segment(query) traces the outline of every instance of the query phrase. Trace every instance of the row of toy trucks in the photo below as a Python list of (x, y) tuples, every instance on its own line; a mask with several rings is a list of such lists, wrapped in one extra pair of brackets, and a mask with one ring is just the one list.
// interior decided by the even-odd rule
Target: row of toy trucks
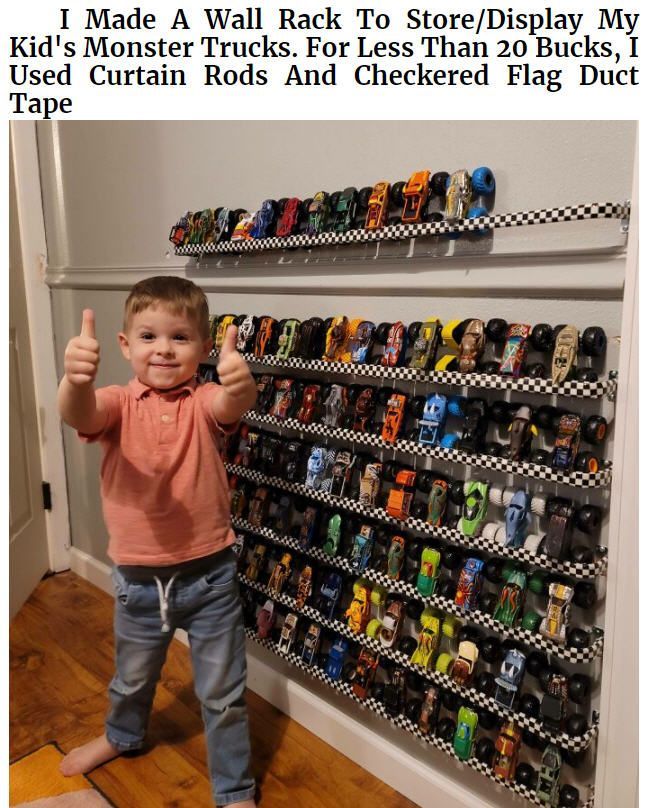
[[(360, 318), (349, 318), (344, 315), (325, 319), (314, 317), (304, 321), (294, 318), (276, 320), (270, 316), (238, 315), (229, 314), (211, 317), (211, 334), (216, 352), (222, 345), (229, 325), (238, 325), (237, 348), (240, 352), (253, 354), (256, 358), (273, 355), (285, 359), (293, 357), (354, 364), (374, 364), (384, 367), (409, 367), (416, 370), (457, 371), (461, 373), (479, 372), (510, 377), (550, 378), (555, 385), (572, 378), (590, 382), (598, 380), (598, 374), (592, 367), (577, 362), (579, 356), (601, 357), (606, 350), (607, 341), (605, 331), (598, 326), (588, 327), (581, 333), (575, 325), (562, 325), (509, 323), (501, 318), (493, 318), (486, 322), (476, 318), (450, 320), (444, 326), (437, 317), (414, 322), (407, 326), (401, 321), (379, 324)], [(482, 361), (488, 343), (502, 346), (501, 358)], [(551, 362), (527, 362), (529, 350), (551, 354)], [(438, 358), (440, 345), (447, 347), (448, 352)], [(382, 346), (374, 357), (373, 350), (375, 345)]]
[[(533, 785), (535, 774), (531, 766), (518, 763), (523, 734), (512, 718), (504, 722), (495, 743), (485, 737), (476, 743), (476, 733), (479, 721), (478, 714), (467, 705), (459, 707), (456, 724), (448, 718), (439, 721), (441, 700), (439, 687), (431, 685), (426, 688), (423, 701), (413, 711), (407, 704), (407, 718), (415, 718), (419, 731), (426, 735), (436, 730), (442, 739), (451, 742), (454, 753), (461, 760), (468, 761), (475, 754), (477, 760), (488, 765), (496, 776), (504, 780), (516, 780), (529, 788)], [(550, 743), (544, 750), (534, 790), (535, 796), (545, 804), (562, 808), (575, 808), (579, 801), (579, 791), (571, 785), (559, 785), (562, 762), (560, 750)], [(511, 707), (513, 699), (505, 695), (506, 691), (516, 692), (523, 676), (525, 656), (512, 648), (507, 654), (498, 677), (495, 698), (505, 707)], [(364, 646), (349, 677), (354, 696), (365, 700), (373, 687), (380, 654)], [(376, 690), (388, 714), (394, 715), (403, 711), (405, 704), (405, 671), (397, 667), (387, 682)], [(338, 681), (342, 678), (350, 641), (338, 634), (326, 657), (324, 671), (331, 680)], [(300, 659), (308, 666), (317, 665), (322, 633), (319, 624), (311, 623), (305, 635), (300, 651)], [(294, 646), (298, 627), (298, 615), (290, 611), (284, 620), (277, 646), (278, 653), (289, 654)], [(472, 671), (475, 664), (469, 642), (462, 642), (453, 665), (454, 681), (464, 685), (468, 680), (459, 670)], [(274, 623), (273, 601), (268, 600), (259, 613), (258, 628), (260, 638), (267, 638)]]
[(358, 190), (351, 186), (331, 194), (320, 190), (311, 198), (303, 200), (297, 197), (265, 200), (257, 211), (250, 213), (243, 209), (219, 208), (186, 213), (172, 228), (169, 238), (175, 246), (198, 245), (273, 237), (286, 237), (300, 233), (312, 236), (327, 232), (343, 234), (354, 228), (379, 229), (390, 223), (414, 224), (424, 221), (453, 223), (466, 218), (472, 219), (488, 216), (488, 209), (484, 203), (494, 197), (495, 181), (493, 172), (488, 167), (479, 167), (471, 174), (464, 168), (451, 174), (424, 170), (414, 172), (407, 181), (392, 183), (382, 181)]

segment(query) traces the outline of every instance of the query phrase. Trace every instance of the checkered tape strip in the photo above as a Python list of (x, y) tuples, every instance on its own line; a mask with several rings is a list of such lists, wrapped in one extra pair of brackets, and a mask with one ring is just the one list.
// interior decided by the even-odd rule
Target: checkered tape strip
[(361, 228), (341, 233), (327, 232), (315, 235), (302, 234), (283, 237), (270, 237), (262, 239), (248, 239), (196, 245), (192, 244), (176, 247), (175, 254), (185, 256), (200, 256), (212, 254), (244, 253), (300, 247), (305, 248), (372, 242), (384, 240), (394, 240), (482, 230), (603, 218), (629, 218), (630, 205), (626, 203), (607, 203), (593, 203), (479, 217), (472, 219), (462, 219), (455, 222), (424, 222), (409, 224), (398, 223), (375, 230)]
[(386, 450), (394, 450), (406, 454), (441, 459), (447, 462), (495, 470), (505, 473), (586, 488), (607, 485), (611, 482), (612, 468), (605, 468), (595, 474), (575, 471), (567, 473), (556, 471), (548, 467), (523, 461), (515, 461), (483, 455), (472, 454), (439, 446), (428, 446), (413, 441), (400, 439), (393, 443), (387, 442), (379, 436), (340, 427), (333, 427), (323, 423), (304, 424), (294, 418), (282, 419), (248, 410), (243, 416), (246, 421), (291, 429), (306, 433), (364, 445)]
[[(389, 721), (394, 726), (409, 733), (429, 745), (435, 747), (464, 764), (469, 766), (484, 775), (497, 784), (523, 796), (530, 803), (545, 807), (546, 803), (538, 799), (530, 789), (513, 781), (504, 780), (494, 775), (487, 765), (473, 757), (466, 761), (461, 760), (456, 754), (451, 743), (444, 741), (432, 734), (426, 735), (404, 715), (391, 716), (381, 704), (371, 697), (362, 699), (353, 692), (351, 684), (340, 680), (331, 679), (321, 668), (309, 665), (293, 652), (286, 653), (278, 650), (276, 643), (268, 639), (260, 639), (252, 628), (246, 628), (245, 632), (248, 639), (279, 656), (314, 679), (324, 683), (332, 689), (344, 695), (362, 707)], [(593, 808), (593, 798), (584, 804), (580, 803), (580, 808)]]
[[(283, 358), (270, 355), (259, 357), (250, 352), (244, 355), (247, 362), (269, 366), (338, 374), (407, 381), (425, 384), (486, 388), (540, 394), (588, 398), (598, 398), (604, 396), (614, 397), (617, 389), (617, 381), (613, 378), (591, 382), (569, 380), (560, 385), (553, 385), (550, 380), (530, 378), (511, 378), (488, 374), (464, 374), (452, 371), (428, 371), (405, 367), (385, 367), (369, 364), (359, 364), (294, 357)], [(210, 358), (217, 358), (219, 352), (214, 348), (210, 354)]]
[(319, 548), (309, 548), (305, 551), (296, 539), (279, 535), (267, 527), (257, 527), (241, 519), (233, 519), (232, 524), (239, 529), (262, 536), (276, 544), (289, 547), (296, 551), (354, 576), (366, 578), (409, 599), (413, 599), (455, 616), (463, 621), (483, 626), (503, 636), (543, 650), (552, 655), (575, 663), (588, 662), (600, 655), (603, 649), (603, 637), (596, 634), (596, 639), (587, 650), (591, 652), (588, 658), (582, 660), (580, 650), (560, 646), (538, 634), (519, 627), (510, 627), (496, 620), (492, 616), (477, 609), (465, 612), (453, 601), (436, 594), (426, 597), (421, 596), (414, 586), (404, 581), (390, 579), (386, 574), (369, 568), (361, 572), (353, 569), (348, 560), (340, 557), (331, 557)]
[(370, 508), (357, 501), (338, 497), (326, 492), (316, 491), (302, 484), (289, 482), (277, 477), (272, 477), (252, 469), (229, 463), (224, 463), (227, 471), (260, 484), (265, 484), (319, 501), (340, 509), (356, 513), (376, 521), (444, 540), (450, 543), (488, 552), (501, 557), (507, 557), (548, 570), (581, 579), (593, 578), (606, 572), (606, 556), (602, 557), (592, 564), (556, 560), (548, 556), (534, 554), (522, 548), (504, 547), (495, 540), (482, 536), (470, 537), (463, 535), (460, 531), (446, 527), (436, 527), (412, 516), (404, 522), (389, 515), (384, 509)]
[(513, 718), (520, 726), (565, 749), (575, 752), (586, 749), (597, 735), (598, 731), (597, 724), (590, 727), (584, 735), (572, 737), (565, 733), (554, 733), (547, 731), (539, 721), (520, 713), (504, 708), (493, 699), (472, 688), (462, 686), (454, 682), (447, 676), (435, 670), (430, 670), (410, 661), (409, 657), (392, 648), (386, 648), (376, 639), (355, 633), (343, 622), (326, 618), (314, 608), (309, 606), (297, 607), (294, 599), (285, 594), (277, 595), (265, 585), (247, 580), (244, 575), (238, 575), (241, 583), (273, 598), (297, 613), (301, 613), (318, 623), (353, 641), (359, 642), (376, 652), (393, 660), (402, 666), (420, 675), (427, 680), (452, 691), (483, 708), (487, 709), (506, 719)]

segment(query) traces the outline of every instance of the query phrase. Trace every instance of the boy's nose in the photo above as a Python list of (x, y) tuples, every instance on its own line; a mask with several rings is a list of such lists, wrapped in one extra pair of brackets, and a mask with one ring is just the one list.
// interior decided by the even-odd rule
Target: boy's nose
[(173, 355), (173, 343), (169, 340), (162, 340), (157, 344), (157, 349), (159, 353), (165, 356)]

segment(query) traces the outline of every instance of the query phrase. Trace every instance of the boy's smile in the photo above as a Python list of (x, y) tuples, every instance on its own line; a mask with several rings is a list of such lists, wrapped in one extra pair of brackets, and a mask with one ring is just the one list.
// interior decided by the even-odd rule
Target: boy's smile
[(195, 320), (185, 314), (176, 314), (162, 305), (132, 314), (126, 333), (119, 333), (120, 347), (125, 358), (130, 361), (134, 371), (141, 382), (151, 387), (163, 390), (171, 389), (190, 380), (196, 373), (199, 363), (207, 358), (211, 347), (211, 339), (202, 339)]

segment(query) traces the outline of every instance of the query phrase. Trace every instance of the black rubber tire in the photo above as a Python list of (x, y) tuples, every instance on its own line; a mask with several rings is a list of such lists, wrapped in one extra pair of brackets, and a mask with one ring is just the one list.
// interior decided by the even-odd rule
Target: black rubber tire
[(591, 678), (585, 674), (576, 673), (570, 676), (568, 683), (568, 695), (570, 700), (576, 704), (581, 705), (587, 702), (591, 691)]
[(606, 419), (602, 416), (598, 415), (592, 415), (585, 420), (582, 426), (582, 436), (584, 440), (593, 445), (599, 445), (604, 441), (607, 433), (608, 424)]
[(479, 601), (479, 610), (487, 614), (493, 614), (496, 608), (498, 602), (498, 598), (497, 594), (490, 592), (485, 592), (481, 597)]
[(484, 445), (483, 450), (483, 454), (493, 457), (505, 457), (506, 451), (509, 447), (502, 446), (495, 442), (489, 442)]
[(480, 372), (487, 375), (498, 375), (500, 367), (499, 363), (495, 361), (489, 361), (481, 364), (479, 368)]
[(576, 370), (575, 377), (577, 381), (583, 382), (594, 383), (598, 381), (599, 377), (598, 373), (593, 369), (589, 367), (581, 367)]
[(463, 481), (457, 480), (450, 483), (448, 490), (448, 496), (451, 502), (456, 505), (462, 505), (464, 502), (464, 485)]
[(595, 463), (599, 467), (599, 462), (594, 454), (590, 452), (581, 452), (575, 457), (574, 468), (575, 471), (594, 473)]
[(535, 785), (537, 778), (537, 773), (533, 766), (527, 763), (522, 762), (516, 767), (515, 780), (518, 784), (527, 788), (531, 791), (534, 791)]
[(489, 320), (485, 328), (486, 335), (489, 340), (495, 343), (499, 343), (504, 342), (508, 324), (503, 318), (494, 318)]
[(463, 564), (463, 559), (464, 559), (462, 551), (457, 548), (449, 545), (442, 554), (441, 562), (443, 567), (451, 571), (459, 569)]
[[(490, 768), (492, 766), (495, 750), (493, 741), (487, 737), (479, 739), (476, 743), (474, 753), (477, 760)], [(479, 724), (482, 725), (481, 717), (479, 712)]]
[(492, 558), (487, 561), (484, 567), (484, 576), (490, 583), (499, 584), (502, 580), (502, 572), (504, 560), (499, 558)]
[(426, 396), (422, 395), (418, 395), (408, 401), (407, 408), (409, 414), (417, 419), (421, 418), (423, 414), (426, 403)]
[(427, 494), (431, 491), (434, 482), (438, 476), (436, 473), (430, 470), (423, 470), (417, 474), (417, 486), (420, 491)]
[(408, 335), (410, 344), (412, 344), (417, 338), (420, 332), (422, 325), (422, 321), (414, 321), (409, 325), (408, 330)]
[(585, 328), (581, 338), (581, 344), (583, 353), (589, 356), (596, 357), (602, 356), (605, 353), (607, 344), (607, 338), (603, 328), (596, 326)]
[(456, 724), (450, 717), (443, 717), (438, 723), (436, 730), (436, 735), (442, 740), (448, 743), (452, 743), (456, 728)]
[(555, 334), (553, 329), (548, 323), (538, 323), (532, 330), (529, 338), (532, 345), (535, 350), (542, 353), (546, 353), (553, 350), (555, 342)]
[(531, 463), (546, 466), (550, 465), (551, 457), (550, 453), (546, 450), (534, 450), (531, 454), (529, 459)]
[(462, 702), (461, 697), (456, 693), (450, 690), (446, 689), (441, 692), (441, 700), (442, 706), (450, 712), (456, 713), (460, 707)]
[(340, 197), (341, 197), (342, 191), (336, 191), (330, 195), (329, 202), (330, 210), (334, 213)]
[(595, 585), (590, 582), (580, 581), (575, 586), (573, 601), (579, 607), (586, 610), (593, 608), (597, 601), (597, 594)]
[(589, 635), (583, 629), (573, 628), (567, 632), (567, 645), (573, 648), (584, 649), (589, 647)]
[(481, 656), (485, 662), (495, 664), (501, 661), (502, 655), (502, 649), (501, 642), (496, 638), (491, 636), (484, 639), (481, 645)]
[(487, 696), (493, 696), (496, 689), (496, 683), (494, 675), (487, 671), (483, 671), (477, 675), (474, 681), (474, 687), (481, 693)]
[(449, 177), (449, 172), (441, 171), (433, 174), (430, 181), (430, 188), (433, 195), (440, 197), (445, 197), (447, 180)]
[(543, 669), (548, 667), (548, 659), (545, 653), (538, 651), (532, 651), (528, 656), (526, 660), (526, 671), (535, 678), (539, 678)]
[(407, 182), (401, 181), (397, 181), (391, 186), (390, 195), (390, 200), (393, 207), (401, 208), (404, 204), (404, 199), (403, 192)]
[(600, 507), (593, 505), (587, 504), (576, 510), (574, 516), (574, 524), (579, 530), (589, 535), (598, 531), (602, 520), (602, 511)]
[(391, 323), (383, 322), (376, 327), (375, 332), (375, 341), (382, 345), (386, 345), (388, 335), (392, 325)]
[(583, 735), (588, 729), (588, 723), (584, 715), (578, 714), (573, 714), (566, 719), (566, 733), (572, 737), (578, 737)]
[(584, 545), (576, 545), (571, 548), (570, 555), (571, 562), (585, 564), (590, 564), (594, 562), (594, 553), (590, 548)]
[(367, 186), (360, 189), (358, 193), (357, 210), (359, 212), (365, 212), (367, 211), (370, 198), (373, 188)]
[(540, 704), (539, 699), (534, 695), (529, 693), (525, 693), (520, 696), (518, 707), (519, 711), (525, 715), (534, 718), (539, 716), (540, 708)]
[(579, 791), (576, 787), (569, 784), (565, 784), (560, 787), (558, 804), (559, 808), (578, 808), (580, 797)]
[(526, 375), (531, 378), (543, 379), (547, 377), (547, 373), (546, 366), (540, 362), (536, 362), (538, 363), (533, 363), (527, 366), (526, 371)]
[(534, 410), (533, 422), (537, 427), (546, 430), (551, 430), (553, 427), (553, 422), (558, 411), (557, 408), (550, 405), (543, 405)]
[(454, 600), (456, 593), (456, 582), (450, 579), (445, 579), (440, 582), (438, 589), (438, 594), (442, 597), (446, 598), (450, 600)]
[(510, 423), (512, 419), (511, 405), (507, 402), (502, 400), (496, 400), (490, 407), (490, 417), (496, 424), (506, 425)]

